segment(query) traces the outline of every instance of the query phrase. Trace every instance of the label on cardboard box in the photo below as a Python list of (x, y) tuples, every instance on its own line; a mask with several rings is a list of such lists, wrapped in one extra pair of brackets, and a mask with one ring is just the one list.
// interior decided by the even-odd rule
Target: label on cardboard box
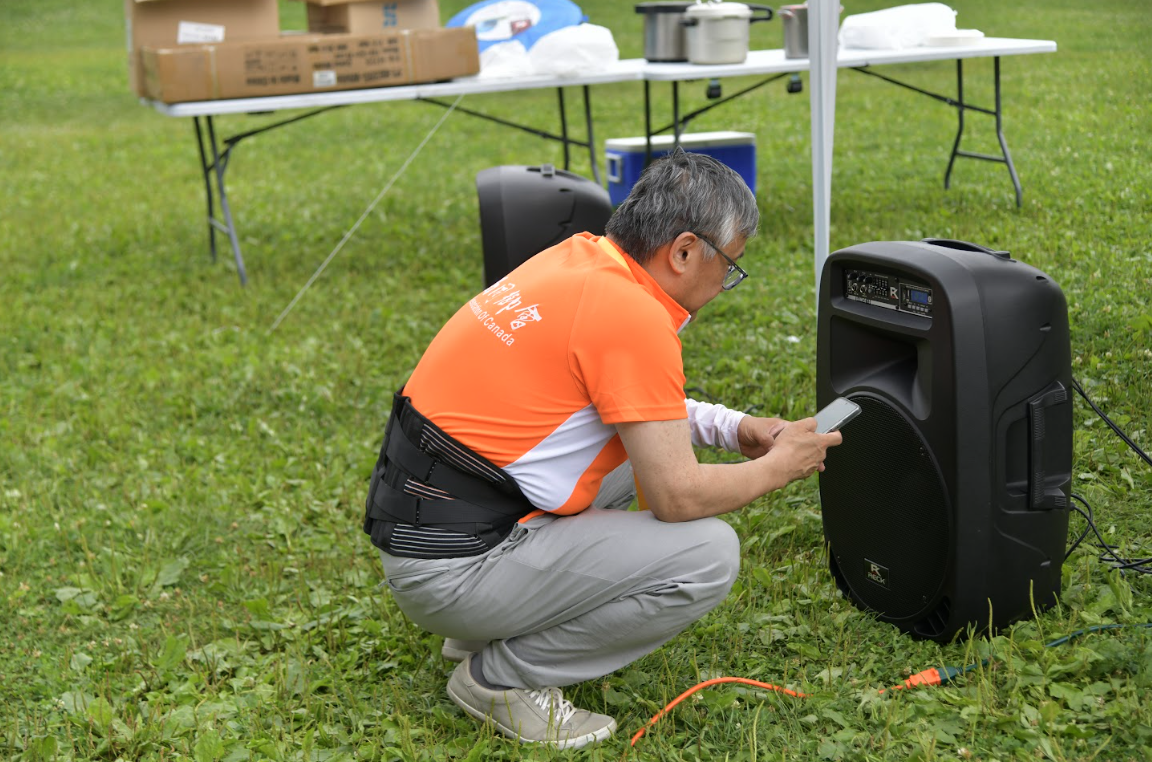
[(313, 71), (313, 88), (327, 88), (334, 87), (337, 83), (337, 76), (335, 71), (328, 70)]
[(210, 24), (186, 21), (180, 21), (178, 25), (177, 38), (177, 44), (208, 43), (216, 43), (225, 41), (225, 27), (221, 25)]

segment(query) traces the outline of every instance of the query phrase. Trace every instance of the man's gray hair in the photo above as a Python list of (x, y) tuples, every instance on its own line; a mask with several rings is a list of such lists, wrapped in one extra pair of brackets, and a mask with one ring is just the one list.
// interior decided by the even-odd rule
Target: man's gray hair
[[(687, 231), (703, 236), (725, 248), (738, 237), (749, 238), (757, 232), (759, 214), (754, 196), (739, 174), (722, 163), (704, 154), (687, 153), (678, 147), (670, 154), (654, 162), (644, 171), (626, 199), (615, 211), (606, 226), (607, 235), (641, 265), (646, 263), (660, 247), (671, 242), (680, 234)], [(710, 246), (705, 246), (707, 260), (716, 255)]]

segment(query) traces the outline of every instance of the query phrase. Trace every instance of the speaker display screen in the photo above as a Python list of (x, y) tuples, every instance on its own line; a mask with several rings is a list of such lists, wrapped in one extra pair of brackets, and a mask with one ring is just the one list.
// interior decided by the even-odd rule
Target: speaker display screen
[(913, 281), (902, 276), (866, 270), (846, 269), (844, 273), (844, 294), (848, 299), (884, 308), (932, 318), (933, 289), (925, 284)]

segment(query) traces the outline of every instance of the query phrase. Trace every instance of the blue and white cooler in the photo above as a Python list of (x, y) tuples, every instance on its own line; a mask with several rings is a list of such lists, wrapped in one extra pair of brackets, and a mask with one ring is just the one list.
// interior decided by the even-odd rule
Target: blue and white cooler
[[(685, 151), (709, 155), (735, 170), (755, 195), (756, 189), (756, 157), (755, 134), (746, 132), (724, 131), (681, 134), (680, 144)], [(609, 196), (613, 206), (619, 205), (627, 197), (645, 166), (646, 140), (642, 137), (613, 138), (605, 140), (605, 154)], [(652, 159), (666, 155), (672, 149), (674, 137), (670, 135), (652, 137)]]

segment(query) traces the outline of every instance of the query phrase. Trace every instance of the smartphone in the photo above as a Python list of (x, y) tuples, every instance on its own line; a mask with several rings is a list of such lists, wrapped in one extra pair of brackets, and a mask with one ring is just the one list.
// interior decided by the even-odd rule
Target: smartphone
[(817, 433), (830, 433), (838, 430), (861, 413), (861, 408), (855, 403), (842, 397), (834, 400), (816, 414), (817, 428)]

